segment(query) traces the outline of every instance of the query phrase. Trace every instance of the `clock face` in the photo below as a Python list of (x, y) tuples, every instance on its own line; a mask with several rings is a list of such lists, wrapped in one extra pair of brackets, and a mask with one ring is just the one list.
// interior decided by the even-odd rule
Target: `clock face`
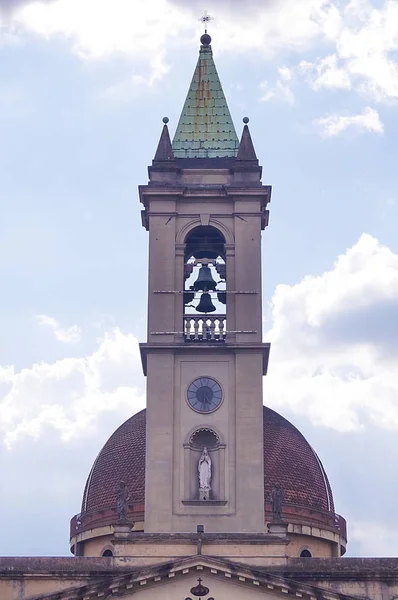
[(188, 387), (187, 396), (188, 403), (193, 410), (202, 413), (208, 413), (217, 409), (220, 405), (222, 401), (222, 389), (218, 382), (211, 378), (207, 377), (200, 377), (192, 382)]

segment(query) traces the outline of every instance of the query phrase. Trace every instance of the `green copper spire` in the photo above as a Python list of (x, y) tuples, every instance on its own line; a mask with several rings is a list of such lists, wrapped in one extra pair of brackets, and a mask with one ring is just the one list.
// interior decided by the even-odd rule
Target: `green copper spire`
[(210, 36), (206, 32), (201, 38), (201, 44), (199, 58), (187, 96), (172, 144), (173, 153), (176, 158), (201, 158), (236, 157), (239, 143), (233, 123), (215, 65), (210, 44), (211, 40)]

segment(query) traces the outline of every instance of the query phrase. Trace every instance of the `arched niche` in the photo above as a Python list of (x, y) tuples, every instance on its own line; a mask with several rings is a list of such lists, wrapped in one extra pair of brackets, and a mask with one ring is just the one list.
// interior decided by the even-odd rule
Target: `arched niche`
[(205, 446), (210, 450), (214, 450), (215, 448), (219, 446), (220, 441), (218, 436), (212, 429), (203, 427), (203, 428), (195, 430), (191, 436), (189, 441), (191, 448), (196, 449), (202, 451)]
[(225, 503), (225, 446), (220, 433), (213, 428), (208, 426), (202, 426), (194, 429), (187, 435), (184, 444), (184, 496), (183, 501), (202, 503), (199, 497), (199, 477), (198, 464), (204, 448), (206, 448), (211, 459), (211, 488), (210, 501), (217, 503)]
[(220, 431), (215, 427), (204, 424), (199, 426), (197, 426), (191, 429), (186, 436), (184, 440), (184, 445), (193, 445), (196, 434), (203, 431), (207, 431), (211, 433), (217, 440), (218, 445), (222, 445), (225, 446), (225, 442), (224, 437)]

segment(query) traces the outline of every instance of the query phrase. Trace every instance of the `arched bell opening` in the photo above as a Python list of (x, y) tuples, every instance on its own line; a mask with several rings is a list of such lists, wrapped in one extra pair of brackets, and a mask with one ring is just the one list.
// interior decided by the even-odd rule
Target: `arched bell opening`
[[(224, 235), (215, 227), (209, 225), (196, 227), (189, 232), (185, 239), (184, 266), (184, 317), (193, 316), (185, 319), (185, 331), (187, 339), (198, 341), (218, 341), (224, 337), (226, 308), (226, 252), (225, 247), (226, 243)], [(202, 315), (201, 320), (197, 315)]]
[(206, 226), (197, 226), (188, 233), (185, 239), (185, 262), (191, 257), (198, 259), (204, 258), (213, 259), (220, 257), (225, 260), (225, 238), (218, 228), (208, 225)]

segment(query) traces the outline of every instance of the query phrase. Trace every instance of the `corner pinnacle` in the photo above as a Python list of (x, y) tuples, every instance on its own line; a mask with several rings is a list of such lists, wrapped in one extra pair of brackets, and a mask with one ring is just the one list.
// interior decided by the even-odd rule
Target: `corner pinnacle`
[(163, 117), (163, 123), (164, 123), (157, 149), (155, 154), (154, 161), (168, 161), (174, 159), (174, 157), (171, 142), (168, 128), (167, 124), (169, 121), (169, 117)]

